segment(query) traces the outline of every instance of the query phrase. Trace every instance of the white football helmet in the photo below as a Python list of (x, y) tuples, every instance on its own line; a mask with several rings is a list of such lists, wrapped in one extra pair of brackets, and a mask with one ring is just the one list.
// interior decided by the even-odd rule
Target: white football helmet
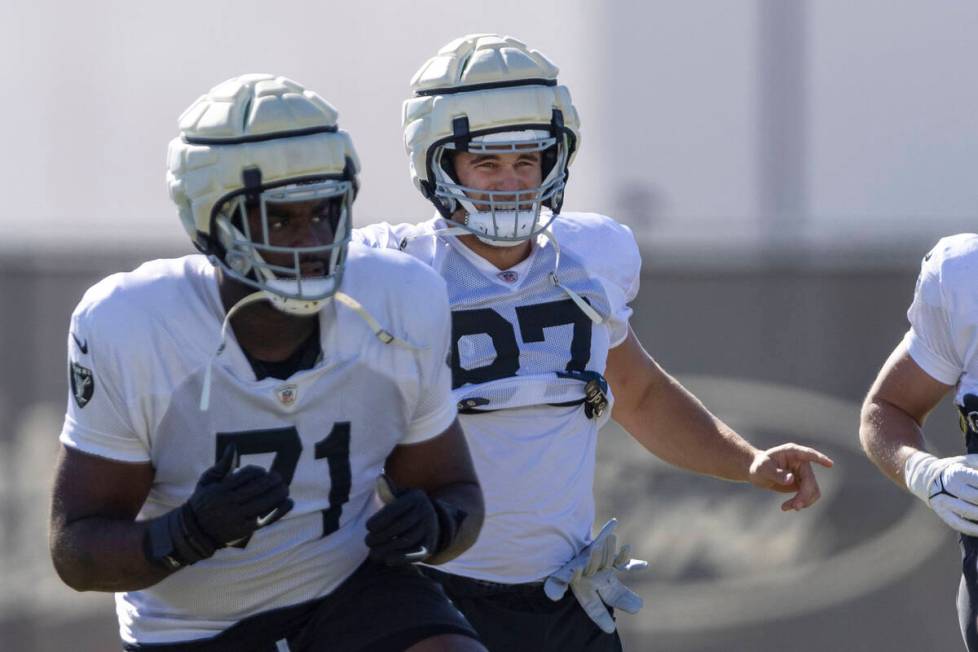
[[(196, 100), (179, 118), (180, 135), (169, 144), (167, 183), (185, 229), (197, 247), (232, 278), (264, 292), (276, 308), (295, 314), (313, 314), (338, 290), (352, 228), (351, 208), (358, 188), (359, 161), (348, 134), (337, 128), (337, 111), (319, 95), (286, 78), (263, 74), (248, 74), (224, 81)], [(319, 246), (278, 246), (270, 243), (268, 207), (283, 203), (325, 200), (325, 211), (333, 229), (333, 242)], [(303, 262), (319, 259), (325, 272), (303, 275)], [(266, 256), (289, 254), (291, 263), (276, 265), (266, 262)], [(260, 232), (255, 233), (249, 224), (249, 211), (260, 216)]]
[[(415, 96), (404, 103), (402, 121), (413, 183), (447, 220), (461, 207), (467, 213), (460, 225), (483, 241), (496, 246), (513, 246), (542, 232), (560, 209), (571, 161), (580, 142), (578, 115), (566, 87), (557, 84), (558, 68), (539, 52), (512, 37), (475, 33), (450, 42), (422, 66), (410, 83)], [(542, 151), (543, 181), (539, 187), (519, 191), (480, 189), (462, 186), (454, 172), (452, 152), (491, 153)], [(551, 215), (541, 224), (542, 208), (549, 208)]]

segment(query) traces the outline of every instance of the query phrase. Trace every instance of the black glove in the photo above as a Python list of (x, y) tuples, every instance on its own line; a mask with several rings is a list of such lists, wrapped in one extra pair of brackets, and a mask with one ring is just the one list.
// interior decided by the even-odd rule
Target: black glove
[(437, 499), (433, 499), (420, 489), (397, 490), (383, 474), (378, 481), (378, 491), (385, 506), (365, 522), (368, 532), (365, 541), (370, 550), (369, 556), (373, 560), (391, 566), (396, 566), (423, 561), (450, 546), (456, 536), (459, 525), (466, 516), (464, 512)]
[(217, 549), (245, 540), (257, 530), (277, 521), (292, 509), (294, 503), (289, 497), (289, 487), (278, 474), (255, 466), (248, 466), (232, 471), (237, 456), (235, 448), (230, 446), (219, 461), (202, 474), (191, 497), (181, 506), (151, 522), (144, 540), (147, 558), (151, 561), (175, 569), (211, 557)]

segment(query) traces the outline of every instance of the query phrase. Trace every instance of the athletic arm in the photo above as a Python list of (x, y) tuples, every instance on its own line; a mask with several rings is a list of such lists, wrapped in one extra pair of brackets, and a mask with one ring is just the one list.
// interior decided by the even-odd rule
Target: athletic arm
[(896, 347), (882, 367), (862, 406), (859, 436), (862, 446), (867, 455), (885, 475), (900, 486), (905, 488), (904, 469), (907, 460), (915, 451), (927, 451), (922, 429), (925, 418), (953, 387), (940, 382), (932, 377), (919, 366), (909, 354), (905, 340)]
[(57, 573), (68, 586), (78, 591), (103, 591), (110, 592), (136, 590), (154, 585), (173, 572), (148, 562), (142, 546), (148, 522), (136, 522), (135, 518), (148, 494), (154, 477), (154, 468), (148, 463), (124, 463), (84, 453), (63, 445), (57, 463), (50, 519), (50, 552)]
[(692, 471), (734, 481), (746, 481), (751, 462), (759, 451), (706, 409), (700, 401), (660, 367), (644, 349), (630, 328), (622, 344), (609, 351), (607, 367), (607, 379), (615, 397), (612, 417), (651, 453), (671, 464)]
[(475, 542), (484, 520), (484, 505), (482, 492), (474, 468), (462, 428), (456, 418), (439, 436), (418, 443), (398, 445), (388, 457), (385, 468), (388, 476), (398, 489), (421, 489), (432, 499), (440, 502), (452, 515), (456, 532), (449, 546), (424, 561), (431, 564), (439, 564), (454, 558), (461, 554)]
[(831, 466), (833, 461), (814, 449), (789, 443), (766, 450), (757, 449), (714, 415), (694, 396), (662, 369), (645, 350), (630, 327), (626, 339), (619, 345), (609, 351), (606, 376), (615, 398), (612, 417), (642, 445), (657, 457), (680, 468), (732, 481), (748, 482), (762, 488), (796, 494), (782, 505), (782, 509), (801, 509), (814, 503), (821, 496), (810, 462)]

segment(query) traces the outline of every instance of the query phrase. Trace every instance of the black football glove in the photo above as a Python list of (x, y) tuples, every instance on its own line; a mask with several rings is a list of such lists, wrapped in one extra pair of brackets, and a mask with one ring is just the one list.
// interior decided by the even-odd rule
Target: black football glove
[(230, 446), (219, 461), (202, 474), (191, 497), (181, 506), (151, 522), (146, 538), (146, 556), (152, 561), (173, 569), (211, 557), (216, 550), (245, 540), (257, 530), (277, 521), (292, 509), (294, 503), (289, 497), (289, 488), (279, 475), (256, 466), (248, 466), (232, 471), (237, 455), (234, 447)]
[(464, 512), (430, 497), (421, 489), (408, 489), (400, 491), (394, 488), (387, 477), (383, 475), (379, 477), (377, 489), (382, 501), (386, 505), (365, 522), (368, 532), (365, 541), (370, 550), (369, 556), (373, 560), (391, 566), (397, 566), (424, 561), (448, 547), (455, 539), (459, 525), (465, 516)]

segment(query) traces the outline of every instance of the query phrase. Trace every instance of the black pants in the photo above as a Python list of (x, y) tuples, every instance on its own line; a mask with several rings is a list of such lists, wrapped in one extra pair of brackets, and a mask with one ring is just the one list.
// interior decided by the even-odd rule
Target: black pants
[(491, 583), (441, 572), (430, 568), (424, 568), (423, 572), (441, 583), (448, 596), (475, 629), (490, 652), (621, 652), (622, 644), (617, 632), (606, 634), (587, 615), (569, 589), (560, 601), (554, 602), (545, 595), (542, 583), (508, 585)]
[(477, 639), (476, 633), (447, 598), (439, 585), (424, 576), (414, 567), (389, 568), (368, 560), (331, 594), (316, 600), (255, 615), (240, 621), (213, 638), (197, 641), (158, 645), (125, 645), (126, 651), (176, 652), (186, 650), (192, 652), (278, 652), (277, 642), (284, 641), (291, 652), (399, 652), (419, 641), (441, 634), (461, 634)]

